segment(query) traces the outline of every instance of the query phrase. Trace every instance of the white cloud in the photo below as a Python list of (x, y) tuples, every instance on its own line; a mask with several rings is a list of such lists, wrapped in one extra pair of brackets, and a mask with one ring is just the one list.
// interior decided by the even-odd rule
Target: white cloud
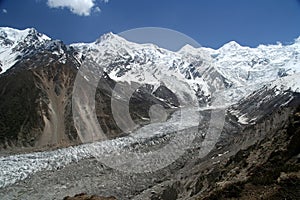
[[(82, 16), (89, 16), (91, 13), (92, 9), (94, 9), (95, 4), (95, 0), (48, 0), (47, 4), (48, 4), (49, 7), (54, 8), (68, 8), (72, 12), (75, 14)], [(96, 11), (101, 9), (97, 7), (96, 6)]]
[(8, 11), (6, 9), (2, 9), (2, 12), (6, 14)]

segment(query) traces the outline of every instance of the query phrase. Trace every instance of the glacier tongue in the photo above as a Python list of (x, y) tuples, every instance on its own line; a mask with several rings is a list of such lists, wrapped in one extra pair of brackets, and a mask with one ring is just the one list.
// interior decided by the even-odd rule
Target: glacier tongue
[[(138, 130), (129, 136), (105, 141), (65, 148), (52, 151), (39, 152), (24, 154), (0, 157), (0, 188), (8, 186), (26, 178), (32, 174), (46, 170), (56, 170), (66, 166), (66, 165), (77, 162), (83, 159), (87, 159), (95, 156), (95, 151), (102, 153), (105, 155), (112, 151), (121, 151), (137, 143), (141, 144), (145, 143), (150, 138), (162, 137), (168, 134), (180, 134), (176, 132), (195, 126), (197, 126), (201, 117), (196, 109), (192, 108), (184, 108), (183, 112), (189, 113), (188, 117), (184, 119), (181, 118), (181, 112), (176, 112), (169, 120), (144, 126), (142, 130)], [(188, 122), (183, 124), (182, 120)], [(192, 117), (197, 115), (199, 118)], [(101, 155), (98, 155), (101, 159)]]

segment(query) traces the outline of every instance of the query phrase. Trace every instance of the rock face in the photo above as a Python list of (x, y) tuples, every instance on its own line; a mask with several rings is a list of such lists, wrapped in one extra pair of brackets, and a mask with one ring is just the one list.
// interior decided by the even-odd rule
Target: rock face
[(65, 55), (68, 57), (65, 63), (60, 63), (57, 56), (53, 55), (51, 51), (39, 52), (20, 61), (14, 65), (13, 69), (2, 75), (0, 79), (1, 95), (1, 139), (1, 147), (6, 148), (13, 146), (23, 146), (27, 147), (32, 146), (54, 146), (58, 144), (69, 144), (70, 141), (76, 140), (77, 136), (72, 131), (68, 131), (70, 128), (68, 117), (70, 117), (70, 98), (72, 90), (72, 84), (76, 74), (75, 64), (75, 60), (70, 56), (71, 52), (67, 51)]

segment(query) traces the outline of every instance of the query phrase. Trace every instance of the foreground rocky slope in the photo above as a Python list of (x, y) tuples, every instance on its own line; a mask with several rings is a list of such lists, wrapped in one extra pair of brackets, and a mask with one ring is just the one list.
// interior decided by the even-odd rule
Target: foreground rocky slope
[[(217, 149), (204, 159), (197, 159), (197, 155), (192, 161), (188, 161), (184, 167), (174, 174), (170, 180), (159, 184), (137, 196), (135, 199), (298, 199), (300, 192), (300, 162), (299, 157), (300, 153), (299, 148), (300, 142), (299, 138), (300, 130), (299, 118), (300, 106), (300, 94), (290, 91), (278, 90), (278, 87), (284, 88), (289, 83), (285, 82), (285, 84), (274, 87), (266, 87), (252, 94), (229, 109), (226, 122), (227, 122)], [(247, 122), (239, 123), (239, 117), (242, 112), (252, 120)], [(273, 94), (268, 99), (266, 94)], [(265, 96), (260, 94), (265, 92)]]

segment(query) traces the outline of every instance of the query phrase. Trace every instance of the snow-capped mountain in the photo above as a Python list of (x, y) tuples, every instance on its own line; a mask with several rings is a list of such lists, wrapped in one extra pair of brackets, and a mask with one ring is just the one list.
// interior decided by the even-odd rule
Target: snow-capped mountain
[[(94, 42), (66, 45), (61, 41), (51, 39), (43, 34), (38, 33), (35, 29), (16, 30), (11, 28), (0, 28), (0, 59), (2, 71), (0, 77), (1, 104), (0, 106), (1, 112), (0, 116), (3, 121), (3, 133), (14, 134), (13, 138), (22, 138), (25, 134), (26, 140), (33, 140), (29, 144), (35, 146), (37, 138), (43, 138), (42, 144), (59, 141), (70, 142), (77, 136), (72, 120), (71, 101), (72, 86), (78, 70), (89, 59), (95, 60), (97, 64), (93, 70), (103, 69), (105, 73), (100, 82), (100, 94), (96, 96), (101, 103), (98, 109), (102, 124), (107, 129), (113, 130), (108, 134), (118, 137), (120, 132), (112, 118), (111, 103), (112, 92), (116, 84), (121, 84), (125, 89), (137, 83), (141, 86), (134, 94), (134, 115), (137, 121), (149, 121), (148, 108), (154, 104), (159, 104), (166, 108), (177, 107), (181, 104), (202, 107), (210, 106), (215, 100), (217, 95), (223, 97), (223, 106), (232, 105), (267, 84), (282, 77), (286, 77), (286, 80), (294, 80), (291, 75), (300, 73), (300, 39), (289, 45), (261, 45), (257, 48), (243, 47), (235, 42), (231, 42), (216, 50), (204, 47), (196, 48), (186, 45), (176, 52), (169, 51), (152, 44), (139, 44), (128, 41), (118, 35), (110, 33), (104, 35)], [(16, 107), (9, 99), (24, 105), (23, 107)], [(29, 108), (34, 115), (28, 117), (26, 113)], [(29, 95), (25, 102), (20, 94)], [(56, 136), (51, 138), (46, 135), (53, 132)], [(15, 117), (19, 117), (19, 124), (15, 124)], [(61, 136), (59, 132), (65, 132), (69, 136)], [(24, 113), (17, 116), (13, 113)], [(18, 140), (17, 145), (23, 145)], [(24, 129), (24, 122), (28, 127)], [(293, 84), (298, 86), (298, 81)], [(110, 116), (105, 118), (101, 116)]]
[(163, 84), (172, 85), (178, 85), (171, 81), (168, 84), (165, 77), (176, 77), (176, 80), (186, 83), (187, 87), (182, 89), (186, 91), (192, 91), (200, 98), (204, 98), (206, 103), (209, 100), (213, 92), (217, 90), (225, 90), (224, 99), (230, 102), (236, 102), (243, 97), (261, 87), (263, 84), (281, 77), (300, 72), (300, 39), (295, 40), (295, 43), (288, 45), (283, 45), (279, 43), (276, 45), (261, 45), (256, 48), (244, 47), (233, 41), (216, 50), (204, 47), (196, 48), (187, 45), (177, 52), (173, 52), (163, 49), (151, 44), (136, 44), (128, 41), (116, 35), (110, 33), (103, 36), (94, 43), (86, 44), (76, 44), (70, 45), (85, 55), (92, 51), (110, 77), (117, 81), (133, 81), (157, 85)]
[(119, 36), (111, 33), (108, 33), (93, 43), (87, 44), (72, 44), (71, 46), (84, 55), (90, 55), (108, 74), (113, 80), (127, 82), (137, 82), (141, 84), (148, 84), (153, 85), (153, 93), (160, 85), (164, 85), (173, 91), (176, 91), (178, 96), (182, 96), (183, 92), (192, 91), (193, 95), (197, 94), (197, 91), (201, 91), (207, 99), (210, 95), (210, 87), (201, 76), (200, 72), (210, 68), (210, 57), (202, 53), (198, 55), (199, 60), (191, 62), (180, 54), (176, 52), (169, 51), (152, 44), (138, 44), (127, 41)]
[(284, 46), (280, 43), (276, 45), (261, 45), (256, 48), (243, 47), (233, 41), (225, 45), (221, 48), (214, 52), (213, 56), (219, 71), (227, 78), (231, 80), (236, 86), (242, 86), (246, 85), (259, 83), (271, 80), (280, 77), (295, 73), (300, 72), (300, 65), (299, 67), (300, 59), (300, 39), (296, 39), (294, 44)]
[[(261, 45), (256, 48), (244, 47), (233, 41), (216, 50), (203, 47), (197, 49), (188, 45), (184, 46), (179, 52), (174, 52), (164, 49), (152, 44), (138, 44), (130, 42), (112, 32), (104, 35), (92, 43), (85, 43), (71, 44), (69, 48), (75, 48), (74, 56), (80, 63), (86, 55), (93, 55), (96, 60), (112, 79), (116, 81), (135, 82), (154, 85), (154, 92), (161, 84), (166, 85), (172, 90), (173, 84), (177, 86), (176, 90), (179, 90), (178, 85), (182, 86), (181, 91), (190, 91), (204, 102), (209, 101), (213, 92), (217, 90), (226, 90), (225, 98), (229, 101), (235, 101), (259, 88), (263, 84), (284, 76), (300, 72), (300, 41), (299, 37), (292, 45), (283, 45), (279, 43), (276, 45)], [(22, 31), (10, 28), (0, 28), (0, 57), (2, 74), (24, 56), (37, 49), (50, 50), (54, 54), (63, 55), (64, 51), (60, 42), (56, 40), (51, 41), (46, 35), (38, 33), (35, 29), (26, 29)], [(61, 56), (61, 62), (65, 62), (65, 56)]]
[(5, 72), (12, 67), (19, 61), (37, 53), (48, 51), (55, 55), (57, 55), (62, 63), (66, 61), (66, 52), (68, 47), (64, 45), (62, 41), (58, 40), (53, 40), (46, 35), (38, 32), (33, 28), (28, 28), (24, 30), (19, 30), (7, 27), (0, 27), (0, 74)]
[(47, 42), (51, 40), (48, 36), (37, 32), (34, 28), (28, 28), (24, 30), (19, 30), (11, 28), (5, 27), (0, 27), (0, 73), (3, 73), (13, 66), (18, 60), (22, 59), (22, 57), (28, 54), (34, 50), (39, 48)]

